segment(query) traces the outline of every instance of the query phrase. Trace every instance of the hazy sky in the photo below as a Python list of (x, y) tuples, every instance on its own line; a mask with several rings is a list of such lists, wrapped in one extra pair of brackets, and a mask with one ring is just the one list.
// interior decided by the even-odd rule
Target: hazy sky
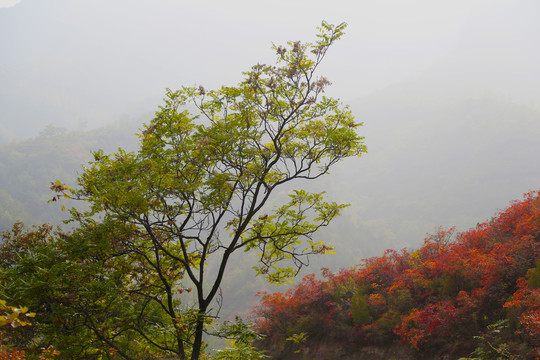
[(177, 88), (183, 85), (203, 84), (207, 88), (238, 83), (242, 73), (255, 63), (273, 61), (271, 43), (283, 43), (289, 40), (314, 41), (315, 28), (323, 20), (333, 23), (348, 22), (346, 36), (331, 50), (321, 71), (334, 83), (330, 94), (346, 100), (358, 98), (398, 83), (424, 77), (461, 90), (492, 91), (534, 104), (539, 95), (539, 68), (540, 0), (459, 0), (455, 1), (407, 0), (352, 1), (288, 0), (260, 1), (256, 0), (202, 1), (158, 0), (0, 0), (0, 130), (5, 138), (19, 137), (23, 131), (32, 136), (49, 124), (73, 128), (85, 123), (91, 126), (118, 119), (123, 115), (136, 117), (157, 107), (166, 87)]

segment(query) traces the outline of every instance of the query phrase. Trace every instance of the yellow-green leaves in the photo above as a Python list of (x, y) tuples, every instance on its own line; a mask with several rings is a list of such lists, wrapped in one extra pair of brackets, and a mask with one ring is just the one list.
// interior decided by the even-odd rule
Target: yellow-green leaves
[(5, 300), (0, 299), (0, 327), (10, 325), (14, 328), (21, 326), (26, 326), (31, 324), (28, 320), (28, 318), (33, 318), (36, 314), (32, 312), (28, 314), (28, 308), (23, 306), (17, 307), (8, 306)]
[[(333, 247), (321, 241), (315, 243), (311, 238), (320, 228), (329, 224), (332, 219), (339, 214), (340, 210), (347, 206), (334, 203), (328, 203), (324, 201), (324, 193), (309, 193), (303, 190), (295, 190), (289, 197), (289, 203), (275, 210), (273, 214), (260, 216), (252, 222), (252, 226), (246, 232), (244, 239), (247, 248), (259, 252), (260, 263), (256, 268), (257, 273), (265, 276), (270, 282), (279, 284), (286, 281), (296, 274), (302, 263), (301, 257), (313, 254), (333, 253)], [(289, 266), (277, 266), (282, 262), (289, 262)], [(308, 245), (300, 248), (301, 243)]]
[[(322, 194), (310, 194), (304, 191), (293, 192), (287, 204), (280, 205), (263, 219), (259, 214), (275, 189), (296, 179), (313, 180), (327, 173), (330, 167), (343, 158), (367, 152), (358, 133), (360, 123), (356, 122), (349, 108), (337, 100), (322, 96), (330, 81), (315, 74), (330, 45), (342, 36), (345, 24), (335, 26), (322, 22), (316, 43), (289, 42), (286, 46), (273, 46), (279, 56), (276, 65), (257, 64), (244, 74), (245, 78), (239, 85), (210, 90), (201, 86), (187, 87), (175, 91), (167, 89), (164, 103), (154, 117), (141, 131), (141, 149), (135, 153), (128, 153), (120, 149), (114, 154), (106, 155), (101, 151), (94, 152), (94, 160), (80, 177), (78, 195), (92, 203), (92, 214), (103, 213), (112, 218), (137, 224), (149, 231), (163, 231), (182, 245), (174, 253), (188, 265), (190, 256), (201, 251), (190, 246), (196, 245), (207, 249), (223, 248), (233, 250), (242, 247), (261, 251), (261, 270), (278, 282), (294, 274), (303, 262), (298, 260), (302, 255), (331, 253), (330, 245), (311, 242), (314, 233), (338, 215), (343, 205), (324, 202)], [(296, 262), (293, 268), (276, 266), (279, 262)], [(221, 230), (229, 233), (225, 241), (218, 236)], [(188, 247), (187, 238), (194, 241)]]
[[(131, 153), (120, 150), (109, 156), (98, 150), (79, 178), (79, 189), (73, 192), (74, 197), (90, 202), (91, 212), (73, 215), (79, 220), (89, 223), (99, 214), (106, 223), (134, 227), (127, 238), (119, 241), (139, 256), (141, 274), (130, 277), (128, 286), (146, 285), (144, 278), (153, 278), (158, 286), (141, 289), (146, 296), (165, 310), (173, 323), (179, 345), (191, 344), (200, 350), (204, 320), (218, 292), (232, 253), (241, 249), (258, 253), (259, 261), (256, 271), (275, 283), (285, 283), (304, 266), (308, 255), (332, 253), (331, 245), (314, 239), (316, 232), (330, 223), (346, 205), (326, 201), (323, 194), (294, 189), (287, 200), (279, 201), (277, 194), (325, 175), (334, 164), (347, 157), (356, 156), (366, 152), (362, 137), (357, 132), (359, 126), (348, 107), (337, 100), (322, 96), (330, 81), (318, 75), (317, 70), (332, 43), (342, 37), (345, 24), (335, 26), (323, 22), (315, 43), (290, 42), (285, 46), (275, 46), (277, 61), (273, 65), (257, 64), (243, 74), (244, 78), (238, 85), (212, 90), (201, 86), (185, 87), (175, 91), (167, 89), (164, 102), (150, 122), (141, 129), (139, 151)], [(182, 273), (189, 278), (197, 304), (194, 318), (182, 318), (180, 307), (173, 305)], [(57, 184), (60, 193), (68, 193), (61, 184)]]

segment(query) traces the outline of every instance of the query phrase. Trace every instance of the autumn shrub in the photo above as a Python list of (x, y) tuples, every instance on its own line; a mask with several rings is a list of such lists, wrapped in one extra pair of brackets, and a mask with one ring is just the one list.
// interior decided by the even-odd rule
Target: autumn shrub
[[(499, 347), (501, 353), (509, 351), (525, 358), (540, 359), (540, 286), (540, 191), (528, 192), (521, 201), (516, 201), (491, 219), (467, 231), (456, 233), (455, 229), (439, 229), (435, 234), (427, 236), (422, 247), (414, 251), (387, 250), (382, 256), (366, 259), (357, 267), (340, 271), (334, 274), (323, 270), (323, 280), (318, 280), (311, 274), (295, 288), (284, 294), (266, 294), (255, 312), (259, 331), (278, 342), (280, 331), (293, 328), (296, 333), (306, 332), (314, 342), (324, 332), (326, 340), (348, 340), (351, 347), (366, 345), (384, 346), (397, 341), (420, 352), (428, 352), (433, 350), (462, 353), (477, 346), (478, 354), (493, 340)], [(502, 320), (508, 321), (504, 328), (493, 326)], [(286, 338), (286, 331), (280, 338)]]
[(327, 335), (332, 332), (335, 322), (342, 310), (339, 303), (335, 301), (331, 287), (319, 280), (315, 279), (314, 275), (307, 275), (298, 286), (283, 294), (279, 293), (272, 294), (264, 293), (259, 294), (262, 303), (255, 311), (258, 317), (256, 323), (259, 331), (267, 335), (269, 341), (282, 341), (288, 337), (301, 332), (306, 332), (313, 338), (319, 338)]
[(530, 269), (525, 277), (518, 279), (518, 289), (503, 306), (509, 310), (509, 315), (515, 328), (515, 332), (519, 335), (522, 341), (531, 345), (530, 353), (540, 358), (540, 285), (537, 281), (540, 270), (540, 262), (536, 262), (536, 267)]

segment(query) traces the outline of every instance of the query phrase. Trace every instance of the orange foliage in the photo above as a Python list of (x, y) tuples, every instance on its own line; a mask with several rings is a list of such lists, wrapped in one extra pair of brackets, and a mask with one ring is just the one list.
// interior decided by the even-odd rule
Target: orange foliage
[[(324, 280), (318, 280), (312, 275), (306, 276), (299, 285), (286, 293), (264, 294), (259, 305), (254, 311), (259, 331), (268, 336), (267, 343), (283, 341), (291, 334), (305, 332), (313, 340), (332, 337), (353, 340), (357, 344), (380, 344), (400, 340), (412, 348), (424, 351), (430, 348), (449, 348), (460, 342), (474, 346), (473, 336), (483, 333), (490, 324), (509, 316), (516, 319), (505, 334), (510, 344), (523, 343), (513, 351), (532, 358), (540, 351), (537, 346), (540, 342), (540, 261), (537, 270), (531, 270), (540, 259), (540, 191), (526, 193), (523, 200), (513, 202), (510, 207), (493, 218), (471, 230), (456, 234), (454, 229), (440, 229), (436, 234), (428, 236), (421, 248), (413, 252), (388, 250), (381, 256), (364, 260), (362, 265), (354, 269), (343, 270), (336, 274), (324, 271)], [(534, 289), (531, 278), (538, 283)], [(507, 315), (510, 309), (513, 315)]]

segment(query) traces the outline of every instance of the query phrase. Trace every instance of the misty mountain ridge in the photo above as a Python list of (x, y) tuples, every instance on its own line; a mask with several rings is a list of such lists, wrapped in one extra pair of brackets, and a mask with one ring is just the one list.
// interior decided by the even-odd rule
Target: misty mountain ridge
[[(324, 232), (336, 236), (337, 254), (355, 255), (357, 260), (378, 254), (386, 248), (415, 248), (421, 245), (424, 235), (440, 226), (457, 226), (461, 231), (472, 227), (490, 215), (490, 209), (502, 208), (510, 199), (517, 198), (525, 191), (539, 188), (540, 170), (534, 164), (540, 163), (540, 112), (532, 107), (485, 93), (474, 96), (452, 96), (445, 99), (430, 91), (421, 92), (418, 87), (407, 87), (402, 84), (351, 102), (351, 107), (357, 118), (366, 123), (360, 131), (366, 138), (369, 153), (361, 159), (350, 159), (339, 165), (319, 185), (320, 189), (326, 189), (332, 197), (352, 205)], [(340, 263), (327, 256), (315, 265), (338, 268)]]
[[(353, 113), (364, 125), (359, 131), (365, 138), (369, 153), (360, 159), (348, 159), (335, 167), (330, 175), (309, 186), (318, 191), (327, 190), (330, 199), (352, 204), (335, 222), (321, 231), (319, 237), (331, 237), (339, 255), (316, 258), (312, 262), (314, 270), (322, 266), (336, 268), (355, 263), (358, 259), (376, 255), (387, 248), (418, 247), (425, 234), (440, 225), (453, 225), (466, 229), (485, 219), (494, 208), (499, 208), (525, 191), (538, 188), (540, 169), (532, 165), (540, 162), (540, 145), (537, 140), (540, 134), (540, 112), (531, 107), (487, 94), (440, 96), (448, 90), (441, 85), (439, 94), (424, 81), (424, 86), (403, 83), (349, 102)], [(33, 223), (59, 220), (58, 209), (45, 201), (50, 197), (48, 183), (57, 179), (73, 185), (78, 168), (91, 159), (90, 150), (104, 148), (105, 152), (113, 152), (119, 147), (134, 151), (137, 141), (135, 134), (144, 122), (150, 119), (149, 115), (143, 118), (125, 120), (119, 125), (88, 131), (80, 130), (47, 135), (45, 130), (39, 137), (0, 146), (4, 207), (11, 215), (0, 217), (0, 223), (4, 229), (17, 218)]]
[[(482, 95), (441, 98), (426, 90), (424, 97), (417, 87), (402, 84), (350, 102), (351, 108), (357, 119), (365, 123), (358, 131), (365, 137), (369, 153), (359, 158), (347, 159), (333, 168), (330, 174), (309, 185), (307, 190), (326, 191), (332, 201), (352, 204), (329, 226), (321, 230), (315, 237), (335, 246), (336, 254), (311, 258), (309, 267), (304, 269), (299, 277), (324, 267), (332, 271), (356, 265), (363, 259), (381, 255), (385, 249), (420, 248), (427, 233), (432, 233), (439, 227), (456, 226), (460, 231), (472, 228), (492, 215), (494, 210), (502, 208), (528, 190), (539, 188), (540, 170), (536, 164), (540, 163), (540, 112), (531, 107), (488, 94)], [(0, 230), (8, 230), (15, 221), (22, 220), (27, 225), (45, 223), (60, 224), (67, 216), (58, 203), (46, 203), (52, 196), (49, 186), (51, 181), (59, 180), (74, 187), (82, 165), (93, 159), (90, 150), (102, 149), (107, 153), (115, 152), (118, 147), (131, 151), (136, 150), (138, 139), (135, 134), (152, 115), (137, 118), (125, 119), (118, 124), (91, 130), (64, 130), (52, 127), (46, 128), (36, 137), (0, 146)], [(275, 290), (253, 274), (248, 259), (242, 258), (227, 272), (234, 280), (224, 288), (223, 318), (230, 318), (235, 314), (245, 315), (258, 300), (252, 295), (261, 290)], [(67, 202), (66, 207), (82, 205)]]

